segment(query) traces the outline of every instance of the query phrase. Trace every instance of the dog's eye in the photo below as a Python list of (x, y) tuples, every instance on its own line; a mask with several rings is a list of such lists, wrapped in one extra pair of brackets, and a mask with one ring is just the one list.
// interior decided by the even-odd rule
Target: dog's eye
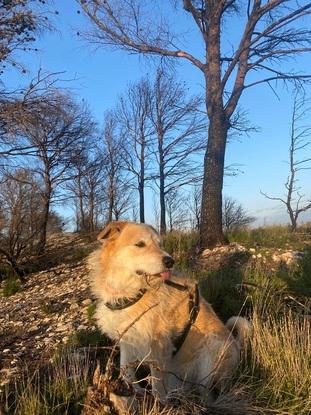
[(135, 246), (140, 247), (141, 248), (146, 246), (145, 242), (144, 241), (140, 241), (136, 243)]

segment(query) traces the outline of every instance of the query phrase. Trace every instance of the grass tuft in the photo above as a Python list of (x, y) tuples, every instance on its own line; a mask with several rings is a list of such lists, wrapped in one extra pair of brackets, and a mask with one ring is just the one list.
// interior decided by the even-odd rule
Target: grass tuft
[(3, 296), (5, 297), (9, 297), (17, 293), (21, 289), (21, 285), (19, 281), (17, 279), (13, 278), (8, 278), (10, 279), (5, 280), (3, 284), (2, 293)]
[(91, 304), (90, 304), (87, 309), (87, 315), (88, 321), (92, 323), (95, 322), (95, 318), (94, 315), (95, 317), (96, 308), (96, 304), (95, 302)]

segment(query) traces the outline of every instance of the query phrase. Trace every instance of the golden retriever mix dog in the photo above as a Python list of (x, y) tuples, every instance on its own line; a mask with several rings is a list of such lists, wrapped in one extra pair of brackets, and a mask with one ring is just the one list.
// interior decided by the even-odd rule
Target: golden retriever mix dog
[[(92, 290), (99, 300), (96, 315), (101, 330), (112, 339), (120, 342), (121, 360), (121, 369), (129, 381), (134, 381), (136, 365), (141, 362), (150, 366), (153, 394), (163, 402), (174, 392), (187, 389), (198, 390), (203, 401), (208, 401), (211, 396), (211, 388), (220, 387), (225, 379), (231, 376), (234, 369), (238, 363), (243, 340), (249, 328), (249, 323), (242, 318), (232, 317), (225, 326), (215, 314), (211, 307), (198, 293), (197, 287), (193, 282), (170, 273), (175, 261), (162, 247), (158, 233), (150, 225), (127, 222), (112, 222), (98, 235), (103, 247), (90, 256)], [(234, 327), (238, 334), (236, 340), (229, 331)]]

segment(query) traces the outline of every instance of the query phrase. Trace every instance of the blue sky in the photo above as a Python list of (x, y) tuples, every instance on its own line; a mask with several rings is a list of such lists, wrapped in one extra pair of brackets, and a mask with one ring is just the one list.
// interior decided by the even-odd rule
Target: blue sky
[[(60, 13), (53, 19), (55, 30), (42, 35), (37, 44), (38, 52), (23, 56), (22, 60), (29, 72), (24, 76), (14, 71), (7, 72), (4, 77), (4, 83), (13, 87), (24, 83), (33, 76), (39, 67), (48, 72), (66, 72), (61, 77), (74, 80), (70, 84), (78, 99), (86, 99), (97, 120), (101, 122), (104, 111), (115, 104), (117, 96), (124, 91), (128, 82), (136, 80), (153, 70), (152, 64), (143, 58), (120, 51), (113, 51), (103, 48), (95, 49), (76, 34), (86, 28), (88, 24), (82, 13), (77, 13), (78, 7), (73, 0), (54, 0), (54, 6)], [(260, 193), (260, 189), (272, 195), (283, 195), (287, 172), (287, 155), (289, 143), (290, 115), (292, 103), (290, 91), (283, 88), (278, 88), (279, 100), (267, 86), (259, 86), (246, 91), (241, 100), (242, 109), (247, 110), (251, 123), (259, 127), (261, 132), (253, 133), (248, 137), (244, 136), (229, 142), (226, 159), (226, 165), (237, 164), (242, 173), (235, 177), (226, 177), (225, 182), (224, 193), (233, 197), (240, 201), (250, 214), (258, 218), (257, 224), (285, 221), (287, 217), (284, 208), (278, 203), (265, 199)], [(184, 37), (186, 46), (197, 56), (201, 55), (201, 41), (187, 14), (182, 12), (171, 24), (179, 30), (188, 30)], [(200, 71), (186, 62), (180, 62), (177, 68), (178, 76), (187, 83), (191, 93), (203, 93), (203, 77)], [(237, 19), (227, 22), (224, 29), (229, 31), (231, 41), (238, 37), (241, 23)], [(301, 175), (301, 185), (305, 193), (311, 197), (311, 170)], [(297, 65), (302, 69), (311, 68), (311, 53), (298, 61), (288, 65)], [(153, 216), (151, 200), (148, 205), (150, 209), (148, 217)], [(166, 0), (159, 0), (163, 7), (167, 7)], [(304, 220), (311, 220), (311, 213), (303, 217)]]

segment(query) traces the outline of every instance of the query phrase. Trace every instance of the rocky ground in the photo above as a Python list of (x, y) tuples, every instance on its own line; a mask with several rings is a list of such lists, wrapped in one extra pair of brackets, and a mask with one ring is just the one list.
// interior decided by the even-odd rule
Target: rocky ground
[[(36, 367), (48, 362), (55, 354), (60, 346), (71, 341), (73, 333), (80, 331), (92, 332), (96, 330), (94, 322), (90, 317), (90, 307), (93, 301), (89, 290), (88, 271), (86, 260), (87, 254), (97, 247), (96, 243), (87, 243), (74, 234), (68, 234), (52, 238), (49, 243), (49, 250), (58, 257), (58, 264), (53, 266), (46, 270), (36, 272), (27, 277), (27, 281), (20, 291), (9, 297), (0, 297), (0, 388), (13, 377), (19, 375), (24, 366)], [(254, 248), (247, 249), (239, 244), (232, 244), (226, 247), (219, 247), (212, 251), (208, 250), (203, 252), (202, 260), (210, 270), (216, 265), (223, 266), (225, 261), (230, 263), (233, 256), (235, 264), (241, 265), (245, 261), (269, 261), (270, 266), (278, 266), (281, 262), (287, 265), (300, 258), (301, 253), (291, 250), (269, 250), (264, 252)], [(80, 257), (73, 254), (83, 251)]]
[[(90, 295), (88, 280), (88, 271), (85, 259), (81, 260), (68, 262), (66, 257), (66, 262), (44, 271), (37, 272), (28, 277), (26, 283), (19, 292), (9, 297), (0, 297), (0, 385), (4, 385), (13, 375), (18, 374), (25, 365), (38, 366), (52, 358), (60, 344), (65, 344), (70, 340), (73, 333), (82, 330), (94, 331), (96, 329), (92, 320), (88, 316), (88, 310), (92, 302)], [(66, 242), (67, 253), (70, 247), (85, 247), (85, 243), (71, 235)]]
[(268, 248), (260, 248), (256, 247), (247, 248), (240, 244), (236, 243), (230, 243), (229, 245), (217, 247), (212, 250), (206, 248), (202, 253), (200, 261), (200, 265), (202, 265), (209, 270), (227, 267), (242, 267), (246, 265), (257, 264), (264, 264), (268, 266), (271, 271), (275, 271), (279, 267), (287, 269), (293, 267), (297, 262), (303, 258), (303, 252), (294, 249)]

